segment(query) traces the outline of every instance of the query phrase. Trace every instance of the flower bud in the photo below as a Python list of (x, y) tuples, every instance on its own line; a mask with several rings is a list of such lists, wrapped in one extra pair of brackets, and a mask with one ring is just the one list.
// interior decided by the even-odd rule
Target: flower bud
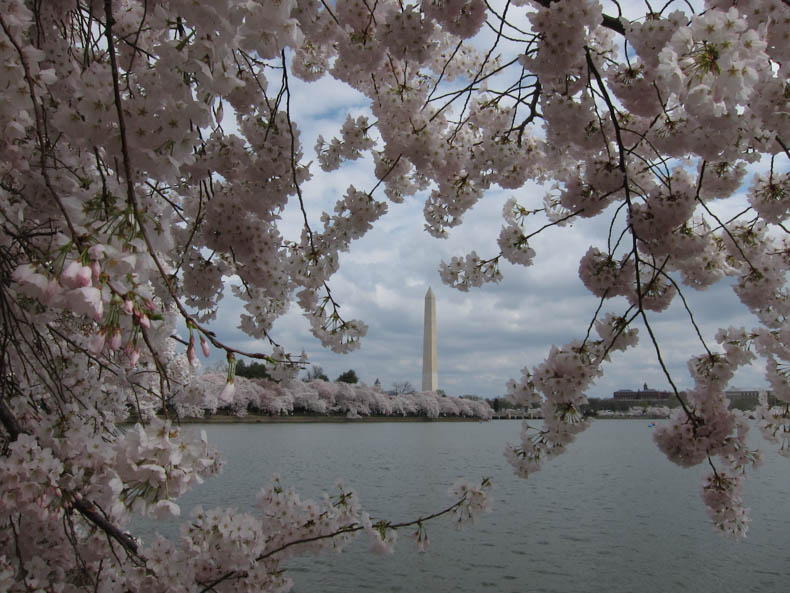
[(113, 330), (110, 339), (109, 346), (110, 350), (114, 351), (121, 347), (122, 339), (122, 334), (120, 328), (115, 327)]
[(99, 355), (102, 351), (104, 347), (105, 341), (105, 336), (103, 330), (94, 334), (91, 338), (88, 346), (88, 350), (91, 354), (95, 356)]
[(229, 403), (232, 401), (235, 390), (235, 384), (233, 379), (229, 379), (219, 396), (219, 400), (224, 403)]
[(187, 356), (190, 366), (194, 366), (196, 364), (197, 360), (195, 352), (195, 344), (194, 335), (190, 333), (190, 338), (188, 347), (187, 352)]

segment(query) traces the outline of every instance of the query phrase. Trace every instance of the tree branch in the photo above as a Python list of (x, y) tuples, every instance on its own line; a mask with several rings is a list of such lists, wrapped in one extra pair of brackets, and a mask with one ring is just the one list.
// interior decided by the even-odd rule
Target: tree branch
[[(118, 543), (133, 556), (138, 556), (138, 545), (131, 535), (124, 532), (110, 522), (100, 513), (96, 509), (94, 505), (73, 492), (69, 492), (70, 503), (82, 516)], [(11, 441), (16, 441), (20, 434), (27, 434), (21, 427), (13, 413), (8, 407), (4, 399), (0, 399), (0, 422), (8, 433)]]

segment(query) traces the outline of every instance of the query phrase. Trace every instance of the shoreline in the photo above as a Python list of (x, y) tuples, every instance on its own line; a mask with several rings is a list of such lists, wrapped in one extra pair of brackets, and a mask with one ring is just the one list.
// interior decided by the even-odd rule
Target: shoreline
[(616, 415), (611, 416), (597, 416), (591, 417), (595, 420), (665, 420), (669, 418), (666, 416), (648, 415), (638, 416)]
[(430, 418), (426, 416), (363, 416), (356, 418), (350, 418), (343, 416), (314, 416), (296, 415), (274, 416), (258, 416), (254, 415), (242, 416), (215, 415), (201, 418), (182, 418), (177, 421), (182, 424), (267, 424), (324, 423), (369, 423), (392, 422), (481, 422), (488, 421), (479, 418), (457, 417), (446, 417)]
[[(176, 424), (214, 424), (218, 425), (233, 424), (316, 424), (320, 423), (341, 424), (369, 423), (436, 422), (465, 422), (469, 423), (502, 420), (542, 420), (542, 418), (527, 418), (518, 416), (511, 418), (504, 417), (487, 419), (453, 416), (432, 418), (425, 416), (363, 416), (356, 418), (350, 418), (343, 416), (322, 416), (298, 415), (266, 416), (250, 415), (246, 416), (215, 415), (201, 418), (193, 417), (173, 419)], [(638, 417), (619, 415), (615, 416), (592, 417), (591, 420), (662, 420), (667, 418), (652, 416), (642, 416)], [(137, 421), (132, 418), (123, 424), (133, 424)]]

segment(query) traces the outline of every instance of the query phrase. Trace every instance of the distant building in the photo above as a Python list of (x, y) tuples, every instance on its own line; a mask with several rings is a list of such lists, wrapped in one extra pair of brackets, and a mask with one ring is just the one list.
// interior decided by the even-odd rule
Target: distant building
[[(645, 382), (642, 389), (635, 390), (627, 389), (618, 390), (613, 392), (613, 399), (626, 402), (658, 402), (670, 399), (674, 397), (674, 393), (669, 391), (662, 391), (650, 388)], [(758, 403), (760, 390), (756, 389), (747, 389), (735, 388), (724, 391), (724, 394), (732, 404), (745, 404), (749, 405)], [(678, 393), (684, 397), (686, 393), (682, 391)]]
[(660, 401), (669, 399), (674, 397), (674, 393), (669, 391), (661, 391), (654, 389), (648, 387), (646, 382), (642, 388), (635, 391), (630, 389), (624, 389), (613, 392), (613, 397), (615, 400), (626, 401)]
[(732, 404), (739, 403), (757, 404), (759, 397), (759, 390), (755, 389), (740, 389), (737, 388), (733, 389), (725, 390), (725, 394)]

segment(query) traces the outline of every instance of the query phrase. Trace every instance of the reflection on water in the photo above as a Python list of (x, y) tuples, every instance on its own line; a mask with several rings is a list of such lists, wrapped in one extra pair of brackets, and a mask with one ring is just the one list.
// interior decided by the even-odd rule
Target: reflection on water
[[(224, 454), (225, 468), (220, 477), (196, 488), (181, 500), (183, 516), (188, 517), (191, 506), (228, 506), (251, 511), (257, 491), (278, 472), (284, 485), (295, 485), (303, 498), (320, 496), (339, 476), (360, 495), (363, 506), (373, 515), (399, 521), (434, 512), (451, 501), (446, 492), (456, 479), (492, 477), (494, 484), (494, 511), (464, 531), (457, 532), (447, 523), (437, 522), (427, 528), (432, 545), (425, 554), (415, 551), (406, 533), (401, 535), (394, 556), (378, 557), (367, 554), (365, 536), (343, 552), (296, 560), (288, 564), (295, 592), (354, 593), (358, 592), (507, 593), (748, 592), (787, 592), (790, 573), (790, 529), (787, 512), (790, 500), (790, 460), (777, 457), (764, 442), (766, 464), (748, 479), (744, 497), (753, 517), (749, 537), (744, 543), (727, 540), (713, 531), (698, 493), (704, 468), (681, 469), (664, 458), (652, 443), (649, 421), (600, 421), (579, 437), (571, 449), (526, 481), (513, 475), (502, 454), (505, 441), (517, 441), (521, 422), (268, 425), (210, 425), (202, 426)], [(155, 528), (169, 535), (177, 534), (177, 525), (145, 522), (134, 531), (147, 535)]]

